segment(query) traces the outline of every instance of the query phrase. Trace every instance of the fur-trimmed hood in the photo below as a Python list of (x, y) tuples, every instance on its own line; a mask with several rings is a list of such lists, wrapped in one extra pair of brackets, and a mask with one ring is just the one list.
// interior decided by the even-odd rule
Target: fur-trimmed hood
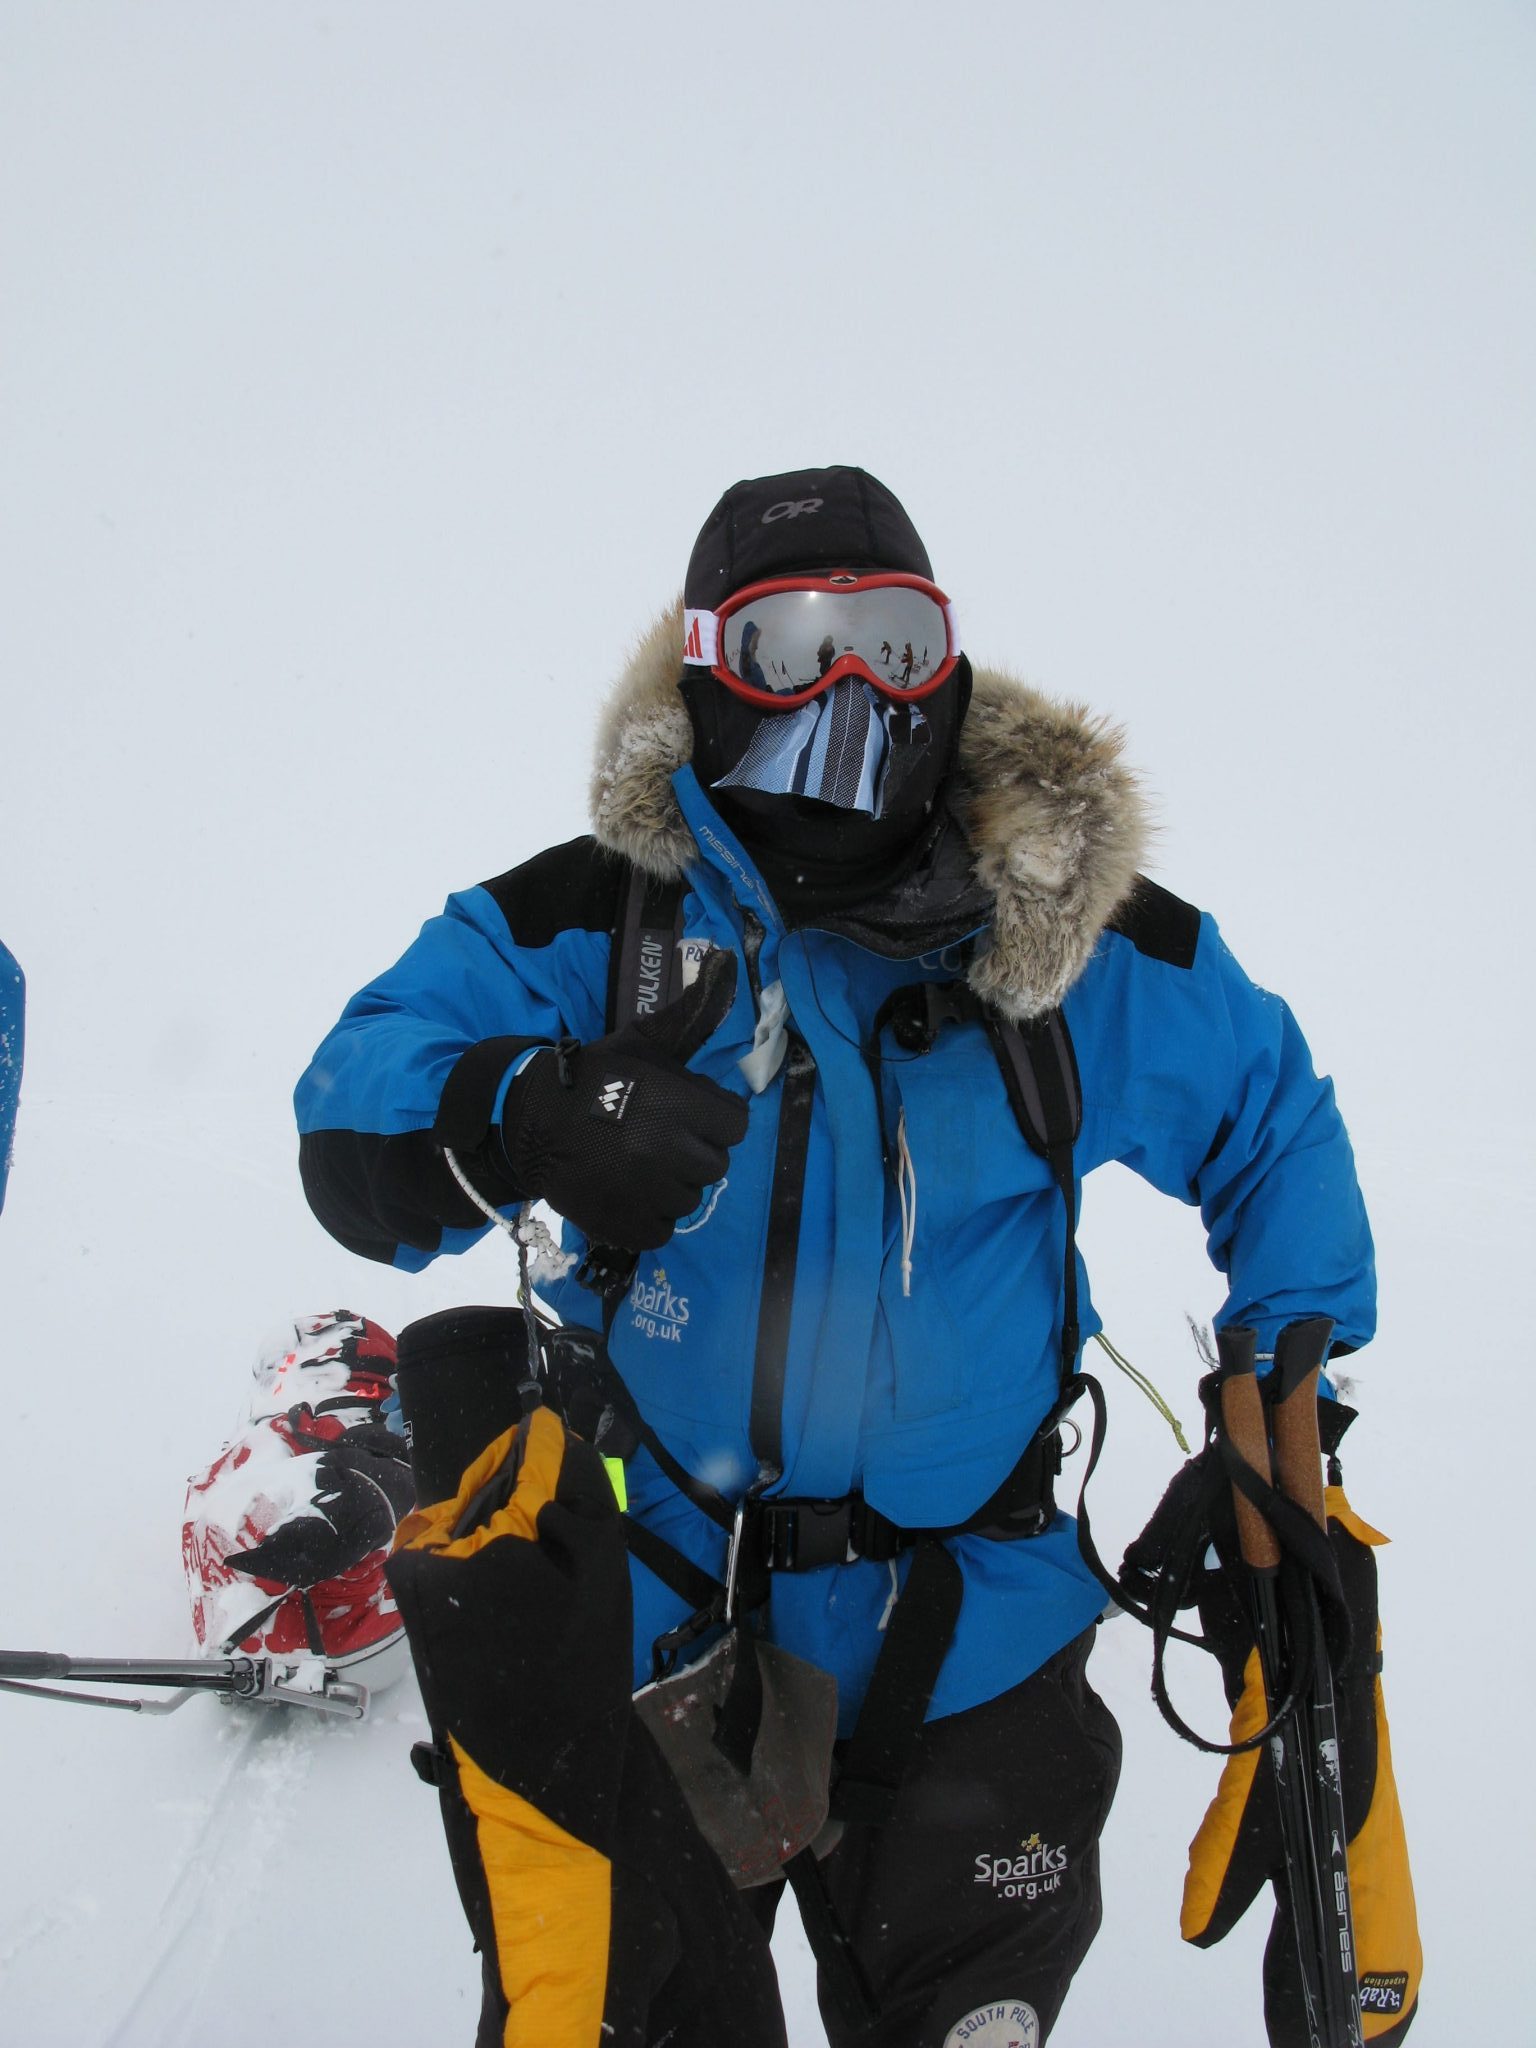
[[(1084, 968), (1105, 925), (1133, 888), (1149, 834), (1146, 809), (1136, 778), (1122, 761), (1120, 731), (1080, 706), (1053, 701), (1001, 669), (973, 667), (973, 693), (948, 798), (971, 849), (975, 877), (992, 899), (991, 944), (974, 958), (968, 977), (977, 994), (1017, 1021), (1056, 1005)], [(671, 775), (691, 757), (692, 728), (678, 688), (682, 626), (680, 602), (659, 618), (635, 650), (601, 715), (590, 795), (592, 826), (598, 841), (661, 879), (673, 879), (698, 853), (671, 786)]]

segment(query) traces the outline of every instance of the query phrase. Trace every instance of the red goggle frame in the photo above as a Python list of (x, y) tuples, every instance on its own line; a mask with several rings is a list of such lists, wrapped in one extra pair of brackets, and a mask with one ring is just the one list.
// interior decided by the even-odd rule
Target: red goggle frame
[(685, 610), (684, 662), (705, 666), (738, 697), (764, 708), (789, 709), (807, 703), (845, 677), (856, 676), (897, 701), (916, 701), (939, 689), (954, 670), (961, 648), (953, 604), (932, 581), (905, 573), (837, 571), (824, 576), (777, 579), (754, 584), (734, 593), (717, 611)]

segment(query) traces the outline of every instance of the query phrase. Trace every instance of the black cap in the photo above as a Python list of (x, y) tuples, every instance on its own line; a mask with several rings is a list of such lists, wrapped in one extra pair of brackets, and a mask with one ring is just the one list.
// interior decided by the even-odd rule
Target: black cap
[(713, 610), (747, 584), (781, 575), (847, 567), (890, 570), (932, 578), (927, 550), (901, 503), (889, 489), (862, 469), (836, 466), (739, 481), (722, 496), (695, 543), (685, 579), (684, 602), (688, 608)]

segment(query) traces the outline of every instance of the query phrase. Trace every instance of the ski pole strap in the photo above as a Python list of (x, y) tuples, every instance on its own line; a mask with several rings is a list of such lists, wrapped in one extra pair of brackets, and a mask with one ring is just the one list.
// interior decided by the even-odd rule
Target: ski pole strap
[[(1232, 1486), (1241, 1552), (1251, 1571), (1277, 1571), (1283, 1557), (1296, 1563), (1344, 1630), (1343, 1647), (1347, 1647), (1348, 1617), (1336, 1558), (1327, 1537), (1317, 1416), (1317, 1378), (1332, 1323), (1324, 1318), (1288, 1325), (1277, 1338), (1275, 1367), (1262, 1383), (1254, 1375), (1256, 1339), (1252, 1331), (1232, 1325), (1217, 1334), (1219, 1366), (1213, 1391), (1218, 1451)], [(1279, 1485), (1271, 1480), (1271, 1436), (1274, 1440), (1274, 1464)]]
[[(1055, 1413), (1058, 1418), (1082, 1393), (1088, 1396), (1094, 1413), (1088, 1455), (1077, 1508), (1077, 1537), (1080, 1556), (1115, 1605), (1149, 1629), (1153, 1637), (1152, 1690), (1161, 1715), (1180, 1737), (1207, 1754), (1230, 1755), (1261, 1747), (1272, 1736), (1290, 1707), (1294, 1683), (1287, 1685), (1281, 1708), (1252, 1736), (1236, 1744), (1214, 1742), (1187, 1723), (1173, 1704), (1166, 1680), (1166, 1648), (1172, 1639), (1209, 1651), (1211, 1647), (1204, 1637), (1176, 1625), (1180, 1596), (1209, 1543), (1215, 1492), (1230, 1469), (1226, 1449), (1207, 1462), (1205, 1484), (1193, 1498), (1172, 1540), (1152, 1598), (1141, 1602), (1105, 1564), (1094, 1541), (1087, 1501), (1088, 1489), (1101, 1453), (1108, 1411), (1102, 1386), (1092, 1374), (1079, 1371)], [(1242, 1469), (1255, 1488), (1258, 1505), (1276, 1502), (1289, 1529), (1288, 1504), (1244, 1464)], [(1203, 1399), (1211, 1391), (1203, 1385)], [(1218, 1431), (1217, 1443), (1226, 1443)]]
[(1263, 1388), (1270, 1405), (1276, 1482), (1281, 1493), (1304, 1510), (1320, 1530), (1326, 1528), (1317, 1401), (1319, 1376), (1333, 1327), (1328, 1318), (1315, 1318), (1285, 1326), (1277, 1340), (1274, 1366)]

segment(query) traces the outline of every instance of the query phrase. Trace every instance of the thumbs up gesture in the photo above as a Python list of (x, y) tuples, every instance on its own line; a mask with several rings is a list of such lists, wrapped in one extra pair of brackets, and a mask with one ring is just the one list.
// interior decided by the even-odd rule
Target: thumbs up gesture
[(538, 1054), (510, 1085), (503, 1114), (502, 1143), (515, 1184), (529, 1195), (544, 1199), (596, 1243), (638, 1251), (658, 1248), (670, 1238), (677, 1221), (699, 1206), (705, 1188), (726, 1173), (729, 1149), (746, 1134), (748, 1110), (744, 1099), (688, 1069), (687, 1063), (725, 1019), (734, 998), (738, 970), (735, 954), (717, 949), (706, 954), (695, 982), (667, 1007), (587, 1045), (566, 1045)]

